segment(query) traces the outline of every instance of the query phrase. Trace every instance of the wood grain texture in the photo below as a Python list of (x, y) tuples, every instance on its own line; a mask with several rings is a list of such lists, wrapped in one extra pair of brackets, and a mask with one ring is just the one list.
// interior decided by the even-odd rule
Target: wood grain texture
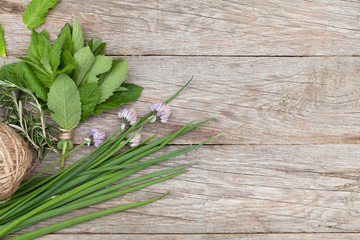
[(319, 240), (358, 240), (360, 237), (360, 235), (356, 233), (349, 233), (345, 234), (341, 233), (322, 233), (318, 234), (313, 234), (190, 234), (144, 234), (140, 235), (130, 234), (54, 234), (39, 238), (39, 240), (43, 240), (47, 239), (52, 240), (61, 240), (65, 239), (69, 240), (92, 239), (115, 240), (119, 239), (124, 240), (192, 240), (260, 240), (300, 240), (304, 239)]
[[(212, 57), (125, 57), (129, 62), (128, 81), (141, 85), (145, 89), (140, 99), (136, 103), (124, 106), (132, 106), (142, 115), (149, 111), (149, 105), (153, 102), (163, 101), (174, 93), (189, 79), (192, 74), (196, 74), (192, 84), (172, 102), (173, 113), (168, 126), (157, 123), (153, 124), (142, 131), (145, 137), (157, 133), (161, 136), (177, 129), (190, 121), (199, 121), (214, 117), (219, 118), (196, 131), (180, 138), (172, 143), (179, 144), (198, 143), (211, 136), (223, 132), (228, 133), (211, 143), (216, 144), (330, 144), (359, 143), (360, 127), (360, 86), (358, 82), (358, 78), (360, 71), (360, 58), (344, 57), (285, 58), (281, 57), (249, 58)], [(96, 127), (103, 128), (108, 135), (121, 124), (116, 115), (118, 108), (96, 117), (90, 117), (88, 121), (78, 127), (73, 134), (76, 143), (82, 142), (90, 128)], [(11, 57), (8, 62), (15, 61)]]
[[(46, 20), (46, 24), (40, 27), (49, 30), (52, 41), (64, 24), (71, 21), (74, 14), (83, 27), (87, 41), (92, 37), (102, 37), (108, 44), (106, 54), (115, 55), (263, 55), (360, 55), (360, 28), (358, 22), (360, 15), (360, 5), (358, 1), (321, 0), (317, 1), (293, 0), (280, 1), (276, 0), (256, 1), (247, 0), (243, 1), (176, 1), (166, 0), (154, 1), (128, 0), (124, 1), (106, 0), (101, 1), (89, 0), (84, 5), (82, 1), (62, 0), (50, 11)], [(8, 54), (13, 55), (24, 54), (28, 45), (30, 32), (21, 21), (22, 14), (29, 0), (2, 0), (0, 6), (0, 23), (4, 28)]]
[[(360, 160), (360, 109), (360, 86), (358, 81), (360, 70), (360, 3), (356, 1), (319, 0), (315, 1), (298, 0), (232, 1), (185, 1), (95, 0), (81, 1), (61, 0), (49, 13), (44, 24), (38, 30), (46, 28), (53, 42), (63, 25), (75, 15), (83, 28), (86, 40), (92, 37), (101, 37), (108, 43), (105, 54), (124, 58), (130, 62), (128, 80), (146, 88), (138, 102), (123, 107), (133, 107), (141, 114), (146, 113), (150, 103), (163, 100), (171, 95), (195, 73), (195, 80), (172, 104), (173, 114), (168, 125), (153, 124), (142, 131), (145, 138), (157, 132), (161, 137), (192, 120), (200, 121), (214, 116), (219, 118), (194, 132), (173, 141), (171, 146), (153, 156), (172, 150), (179, 144), (194, 144), (221, 132), (228, 133), (210, 144), (180, 157), (161, 163), (160, 169), (195, 162), (201, 163), (191, 168), (187, 173), (165, 182), (109, 201), (53, 218), (26, 229), (30, 230), (66, 219), (124, 203), (147, 199), (171, 191), (170, 195), (155, 203), (74, 226), (46, 236), (40, 239), (86, 239), (163, 240), (167, 239), (192, 240), (225, 240), (242, 239), (246, 240), (359, 239), (360, 225)], [(29, 0), (0, 0), (0, 24), (4, 27), (8, 58), (7, 63), (15, 61), (15, 56), (25, 55), (31, 32), (22, 24), (21, 16)], [(74, 143), (82, 142), (89, 129), (95, 127), (102, 128), (108, 134), (120, 125), (116, 109), (91, 118), (74, 131)], [(68, 165), (90, 150), (85, 148), (68, 159)], [(35, 172), (58, 157), (52, 153), (43, 165), (36, 167)], [(58, 166), (49, 173), (59, 171)]]
[[(227, 145), (217, 146), (206, 146), (182, 156), (160, 163), (160, 168), (198, 162), (199, 165), (191, 167), (188, 172), (173, 179), (121, 197), (51, 219), (28, 229), (31, 229), (61, 220), (124, 203), (147, 199), (171, 191), (170, 196), (149, 205), (108, 216), (62, 230), (58, 233), (78, 234), (120, 234), (175, 233), (179, 234), (204, 233), (247, 233), (346, 232), (360, 232), (360, 218), (359, 176), (360, 162), (360, 145), (307, 145), (231, 146)], [(86, 147), (75, 155), (71, 156), (67, 163), (68, 165), (90, 150)], [(153, 156), (173, 150), (177, 146), (170, 146)], [(49, 163), (55, 158), (52, 154), (45, 163)], [(58, 167), (51, 171), (58, 171)]]

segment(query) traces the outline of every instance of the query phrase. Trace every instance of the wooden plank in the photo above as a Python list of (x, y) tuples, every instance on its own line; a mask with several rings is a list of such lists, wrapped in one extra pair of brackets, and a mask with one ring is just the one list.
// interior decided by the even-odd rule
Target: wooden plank
[(67, 240), (88, 239), (93, 239), (116, 240), (120, 239), (125, 240), (171, 240), (239, 240), (237, 239), (245, 240), (301, 240), (305, 239), (320, 240), (340, 240), (356, 240), (360, 238), (360, 235), (357, 233), (322, 233), (318, 234), (144, 234), (140, 235), (134, 234), (90, 234), (53, 234), (49, 235), (39, 238), (40, 240), (44, 239), (55, 240), (69, 239)]
[[(319, 57), (309, 58), (278, 57), (262, 58), (200, 57), (125, 57), (129, 62), (128, 81), (142, 85), (145, 90), (138, 102), (123, 107), (133, 107), (142, 115), (148, 112), (151, 103), (164, 100), (174, 93), (189, 79), (192, 74), (196, 74), (195, 79), (188, 88), (171, 103), (173, 113), (168, 125), (163, 125), (159, 123), (152, 124), (142, 131), (145, 137), (157, 133), (162, 136), (191, 121), (199, 121), (214, 117), (218, 119), (195, 131), (172, 142), (178, 144), (198, 143), (211, 136), (223, 132), (228, 134), (212, 142), (218, 144), (293, 144), (360, 143), (360, 113), (359, 106), (360, 100), (358, 78), (360, 70), (360, 59), (352, 57), (330, 58)], [(76, 143), (82, 142), (90, 128), (96, 127), (104, 129), (108, 135), (121, 125), (116, 115), (118, 109), (95, 117), (91, 117), (77, 128), (74, 133)], [(7, 62), (15, 61), (11, 57)]]
[[(360, 5), (358, 1), (347, 1), (325, 0), (314, 1), (292, 0), (280, 1), (276, 0), (256, 1), (247, 0), (243, 1), (174, 1), (166, 0), (154, 1), (128, 0), (124, 1), (106, 0), (100, 1), (90, 0), (84, 5), (82, 1), (62, 0), (49, 13), (44, 28), (49, 29), (52, 41), (65, 23), (71, 21), (74, 14), (83, 27), (87, 41), (91, 37), (101, 37), (108, 43), (107, 54), (118, 55), (267, 55), (360, 55), (360, 29), (358, 22), (360, 15)], [(9, 55), (15, 55), (24, 54), (28, 45), (30, 32), (21, 21), (21, 16), (29, 0), (2, 0), (0, 7), (0, 24), (5, 28), (5, 37)]]
[[(125, 233), (134, 234), (157, 233), (207, 233), (288, 233), (305, 232), (309, 233), (320, 232), (360, 232), (360, 218), (359, 208), (360, 204), (359, 192), (360, 145), (268, 145), (264, 146), (250, 145), (238, 146), (234, 145), (206, 146), (182, 156), (160, 163), (162, 167), (171, 167), (196, 162), (200, 165), (191, 167), (188, 172), (173, 179), (124, 196), (77, 211), (53, 218), (30, 229), (98, 210), (121, 204), (150, 198), (171, 191), (169, 196), (152, 204), (105, 217), (62, 230), (60, 233), (83, 234), (114, 234)], [(69, 164), (90, 150), (85, 147), (83, 153), (79, 152), (68, 160)], [(174, 150), (176, 146), (168, 146), (162, 153)], [(50, 163), (55, 156), (51, 155), (45, 163)]]

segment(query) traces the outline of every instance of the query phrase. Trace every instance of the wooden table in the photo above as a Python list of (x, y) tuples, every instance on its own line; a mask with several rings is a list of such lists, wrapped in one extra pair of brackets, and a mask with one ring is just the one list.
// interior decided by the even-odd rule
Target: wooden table
[[(80, 21), (87, 41), (92, 36), (101, 37), (108, 43), (105, 54), (129, 60), (128, 82), (136, 83), (146, 88), (137, 103), (127, 105), (144, 114), (150, 103), (163, 100), (171, 95), (194, 74), (194, 81), (171, 105), (174, 113), (168, 125), (156, 124), (143, 130), (145, 137), (157, 132), (162, 136), (193, 120), (199, 121), (216, 116), (216, 120), (173, 142), (163, 153), (185, 144), (195, 144), (220, 132), (228, 133), (205, 146), (184, 156), (161, 164), (167, 166), (198, 162), (189, 172), (174, 179), (119, 198), (49, 220), (26, 230), (122, 203), (150, 198), (171, 191), (170, 195), (155, 203), (74, 226), (41, 239), (99, 239), (150, 240), (179, 239), (183, 240), (210, 239), (276, 240), (287, 239), (360, 239), (360, 200), (359, 196), (360, 156), (360, 21), (360, 2), (327, 0), (307, 1), (294, 0), (236, 1), (195, 1), (165, 0), (149, 1), (129, 0), (125, 1), (107, 0), (96, 1), (62, 0), (49, 13), (45, 24), (37, 29), (46, 28), (54, 40), (65, 22), (71, 22), (73, 15)], [(9, 58), (6, 62), (14, 61), (16, 56), (26, 54), (30, 33), (20, 21), (28, 0), (0, 0), (0, 23), (4, 28)], [(75, 130), (75, 142), (80, 143), (92, 126), (103, 128), (108, 134), (120, 125), (115, 110), (90, 119)], [(84, 149), (82, 153), (72, 156), (69, 162), (73, 161), (90, 149)], [(53, 155), (47, 160), (47, 164), (57, 157)]]

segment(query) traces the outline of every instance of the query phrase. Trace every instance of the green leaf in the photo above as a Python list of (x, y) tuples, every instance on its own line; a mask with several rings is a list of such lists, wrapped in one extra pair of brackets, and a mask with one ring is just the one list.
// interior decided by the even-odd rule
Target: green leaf
[(75, 17), (73, 19), (73, 27), (72, 38), (74, 53), (75, 53), (84, 47), (84, 38), (83, 33), (80, 26)]
[(62, 29), (59, 35), (58, 34), (58, 39), (55, 41), (62, 41), (62, 51), (64, 51), (69, 50), (71, 54), (72, 52), (73, 54), (73, 48), (72, 37), (71, 32), (72, 34), (72, 28), (70, 24), (66, 23), (64, 27)]
[(80, 99), (79, 92), (73, 80), (68, 76), (64, 74), (60, 74), (56, 79), (50, 88), (48, 95), (48, 99), (47, 103), (48, 107), (51, 112), (51, 116), (53, 120), (59, 124), (62, 128), (67, 129), (71, 129), (75, 128), (78, 124), (80, 120), (81, 116), (81, 103)]
[(6, 80), (16, 85), (21, 87), (25, 87), (24, 83), (19, 79), (19, 75), (21, 75), (20, 71), (18, 69), (18, 63), (13, 63), (2, 66), (0, 69), (0, 80)]
[(47, 32), (45, 29), (40, 33), (39, 33), (33, 30), (31, 35), (30, 44), (28, 50), (27, 55), (32, 61), (38, 65), (41, 65), (41, 59), (44, 58), (48, 60), (49, 55), (51, 50), (51, 45), (49, 41), (47, 36), (48, 36)]
[(102, 53), (104, 50), (106, 46), (106, 45), (105, 41), (104, 43), (100, 43), (102, 44), (97, 48), (96, 49), (93, 53), (94, 53), (95, 57), (96, 56)]
[(33, 71), (32, 71), (30, 67), (27, 63), (22, 62), (18, 64), (21, 66), (24, 77), (25, 80), (29, 89), (39, 98), (45, 101), (47, 100), (47, 89), (39, 80), (35, 75)]
[(71, 71), (75, 69), (76, 69), (77, 65), (75, 64), (70, 64), (68, 65), (62, 69), (57, 72), (57, 74), (66, 73), (68, 73), (69, 75), (70, 71)]
[(93, 114), (96, 104), (97, 106), (98, 96), (98, 86), (96, 82), (92, 82), (94, 83), (89, 83), (82, 85), (79, 89), (80, 97), (82, 105), (82, 111), (81, 122), (85, 121), (89, 115)]
[(61, 50), (62, 47), (59, 42), (55, 42), (51, 49), (51, 51), (49, 57), (51, 68), (51, 72), (54, 77), (55, 77), (59, 66), (60, 66)]
[(0, 25), (0, 56), (3, 56), (1, 57), (6, 58), (6, 50), (4, 37), (3, 30), (3, 29)]
[(47, 13), (50, 8), (54, 7), (54, 5), (60, 0), (32, 0), (27, 7), (22, 18), (24, 23), (29, 29), (33, 29), (45, 22), (46, 13)]
[(111, 70), (107, 73), (102, 76), (101, 79), (99, 87), (99, 98), (98, 103), (101, 103), (107, 100), (120, 85), (125, 81), (127, 72), (127, 68), (128, 62), (122, 59), (118, 59), (113, 61), (113, 64)]
[(61, 58), (61, 64), (62, 68), (59, 72), (58, 70), (58, 74), (63, 73), (68, 73), (66, 74), (71, 75), (71, 73), (70, 71), (74, 70), (77, 66), (77, 65), (74, 58), (71, 53), (70, 50), (66, 50), (62, 53)]
[(46, 101), (47, 97), (47, 90), (43, 85), (38, 79), (27, 63), (23, 62), (18, 62), (20, 63), (15, 63), (4, 65), (0, 70), (0, 80), (7, 80), (15, 84), (15, 85), (30, 89), (37, 97), (45, 101)]
[(31, 65), (32, 69), (41, 82), (48, 88), (52, 85), (53, 82), (57, 75), (57, 70), (59, 66), (60, 62), (61, 48), (61, 42), (59, 41), (52, 46), (51, 45), (48, 39), (48, 34), (46, 30), (44, 30), (40, 33), (33, 30), (31, 36), (30, 45), (27, 52), (28, 58), (19, 58)]
[(128, 83), (123, 83), (125, 84), (121, 85), (129, 90), (125, 91), (116, 92), (105, 102), (96, 106), (94, 113), (96, 115), (97, 115), (104, 111), (118, 107), (125, 103), (131, 102), (137, 100), (141, 94), (143, 88), (134, 84)]
[(88, 45), (94, 54), (96, 56), (102, 53), (106, 46), (106, 42), (102, 43), (102, 38), (100, 38), (94, 42), (92, 38), (88, 43)]
[(122, 86), (119, 87), (115, 90), (118, 91), (127, 91), (130, 90)]
[(108, 71), (109, 71), (112, 66), (112, 61), (113, 61), (112, 57), (104, 56), (105, 55), (100, 55), (95, 57), (95, 61), (86, 75), (84, 82), (89, 83), (95, 82), (97, 83), (99, 79), (98, 80), (97, 75), (104, 73)]
[(77, 68), (76, 68), (74, 80), (75, 80), (78, 86), (79, 86), (85, 77), (86, 74), (89, 70), (93, 64), (95, 60), (95, 56), (94, 55), (88, 46), (81, 49), (77, 52), (75, 53), (74, 57), (75, 61), (77, 64)]

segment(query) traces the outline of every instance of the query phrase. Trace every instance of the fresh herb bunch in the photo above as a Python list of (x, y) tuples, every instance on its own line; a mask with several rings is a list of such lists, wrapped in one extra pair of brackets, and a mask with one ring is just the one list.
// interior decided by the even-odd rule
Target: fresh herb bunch
[[(163, 161), (189, 152), (207, 143), (216, 137), (211, 138), (195, 146), (186, 146), (150, 160), (138, 161), (143, 158), (162, 149), (175, 138), (194, 130), (199, 126), (211, 120), (207, 120), (196, 124), (190, 123), (169, 135), (152, 142), (154, 136), (144, 141), (135, 147), (121, 151), (124, 146), (129, 145), (145, 124), (152, 122), (157, 116), (156, 110), (152, 111), (132, 124), (128, 124), (124, 130), (124, 124), (100, 145), (91, 152), (73, 164), (53, 175), (42, 177), (38, 176), (71, 153), (87, 143), (85, 142), (71, 151), (27, 181), (23, 183), (9, 201), (0, 205), (0, 237), (4, 237), (14, 232), (48, 218), (88, 206), (141, 189), (174, 177), (186, 172), (186, 168), (195, 164), (190, 164), (169, 169), (158, 171), (152, 173), (131, 178), (133, 174)], [(166, 194), (153, 199), (122, 205), (77, 217), (57, 223), (48, 226), (13, 238), (20, 240), (26, 240), (36, 238), (82, 222), (156, 201), (166, 195)], [(176, 95), (184, 89), (186, 85), (177, 93), (163, 103), (167, 105)]]
[(28, 66), (24, 63), (14, 63), (3, 66), (0, 70), (0, 97), (0, 103), (3, 109), (3, 122), (17, 130), (22, 137), (28, 142), (30, 143), (30, 147), (34, 148), (37, 153), (37, 161), (42, 161), (50, 150), (56, 152), (56, 146), (54, 134), (59, 132), (56, 128), (50, 125), (46, 124), (45, 119), (44, 105), (38, 101), (37, 97), (29, 89), (27, 83), (30, 83), (35, 77), (31, 72)]
[(59, 138), (58, 147), (65, 154), (68, 150), (73, 148), (71, 137), (71, 130), (75, 128), (80, 122), (84, 121), (92, 114), (99, 114), (103, 111), (118, 107), (124, 103), (136, 100), (142, 92), (142, 88), (134, 84), (124, 83), (127, 72), (127, 61), (120, 59), (113, 59), (112, 57), (101, 55), (106, 45), (101, 39), (96, 40), (92, 39), (85, 46), (83, 33), (79, 24), (74, 17), (72, 26), (66, 23), (54, 44), (51, 44), (48, 38), (48, 34), (45, 29), (40, 33), (33, 30), (27, 54), (27, 57), (19, 57), (22, 61), (30, 66), (30, 70), (35, 74), (36, 79), (29, 84), (29, 89), (35, 94), (37, 98), (45, 102), (50, 112), (52, 119), (60, 125), (62, 133)]

